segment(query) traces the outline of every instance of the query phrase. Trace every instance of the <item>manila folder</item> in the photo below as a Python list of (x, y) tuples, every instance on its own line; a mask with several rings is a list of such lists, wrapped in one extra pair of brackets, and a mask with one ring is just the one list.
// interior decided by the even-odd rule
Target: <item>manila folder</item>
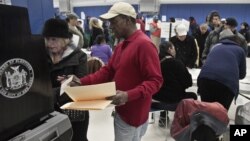
[(114, 96), (116, 92), (115, 82), (107, 82), (109, 83), (105, 83), (93, 85), (80, 86), (72, 87), (66, 87), (64, 90), (66, 93), (74, 102), (67, 103), (60, 108), (64, 109), (85, 110), (99, 110), (104, 109), (113, 101), (109, 100), (106, 100), (105, 98), (110, 96)]

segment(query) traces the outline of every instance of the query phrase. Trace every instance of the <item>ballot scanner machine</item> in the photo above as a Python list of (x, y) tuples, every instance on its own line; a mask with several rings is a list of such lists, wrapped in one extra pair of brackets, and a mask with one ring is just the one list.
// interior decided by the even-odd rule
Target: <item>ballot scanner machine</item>
[(26, 8), (4, 5), (0, 5), (0, 141), (49, 141), (51, 140), (70, 141), (72, 136), (72, 130), (70, 122), (67, 116), (54, 111), (53, 105), (54, 101), (53, 97), (49, 72), (49, 68), (47, 63), (45, 47), (43, 38), (39, 35), (31, 35), (28, 13)]

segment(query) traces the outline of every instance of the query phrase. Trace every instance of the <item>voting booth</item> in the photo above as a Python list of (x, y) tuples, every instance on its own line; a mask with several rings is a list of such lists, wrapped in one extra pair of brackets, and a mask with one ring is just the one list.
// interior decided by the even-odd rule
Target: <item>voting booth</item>
[[(63, 136), (64, 140), (70, 140), (72, 135), (71, 125), (67, 116), (53, 111), (53, 98), (50, 78), (43, 38), (38, 35), (31, 35), (28, 13), (27, 9), (19, 7), (3, 5), (0, 4), (0, 116), (0, 141), (13, 140), (20, 140), (24, 141), (29, 140), (38, 140), (42, 141), (44, 140), (48, 141)], [(51, 126), (43, 126), (46, 124)]]

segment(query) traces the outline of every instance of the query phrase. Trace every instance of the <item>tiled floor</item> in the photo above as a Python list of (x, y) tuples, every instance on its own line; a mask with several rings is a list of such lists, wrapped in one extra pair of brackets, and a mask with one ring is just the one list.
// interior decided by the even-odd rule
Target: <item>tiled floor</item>
[[(106, 109), (101, 111), (90, 111), (90, 121), (88, 135), (89, 141), (114, 141), (114, 139), (113, 118), (111, 117), (111, 113), (114, 107), (110, 107)], [(174, 141), (174, 139), (170, 137), (170, 132), (168, 128), (159, 128), (158, 123), (159, 113), (156, 113), (156, 119), (157, 121), (153, 124), (149, 124), (147, 131), (145, 135), (142, 139), (142, 141)], [(236, 102), (236, 105), (234, 104), (235, 102), (233, 101), (228, 113), (229, 114), (230, 122), (232, 125), (234, 122), (236, 108), (238, 105), (242, 105), (249, 101), (245, 98), (239, 95), (239, 96)], [(248, 68), (247, 72), (248, 78), (250, 75), (250, 58), (248, 58), (247, 61), (247, 68)], [(188, 91), (196, 92), (198, 88), (194, 87), (192, 87), (187, 90)], [(172, 122), (173, 118), (173, 114), (175, 113), (170, 113), (170, 119)], [(249, 90), (250, 88), (248, 87), (245, 89)]]
[[(111, 113), (114, 107), (110, 107), (106, 109), (101, 111), (90, 111), (90, 121), (88, 135), (89, 141), (113, 141), (114, 139), (113, 119), (111, 116)], [(142, 141), (174, 141), (174, 139), (170, 137), (170, 132), (168, 128), (161, 128), (158, 126), (158, 122), (157, 121), (153, 124), (149, 124), (147, 131), (145, 135), (142, 139)], [(232, 103), (229, 112), (230, 123), (234, 123), (235, 110), (236, 110), (237, 105), (245, 104), (248, 100), (240, 96), (239, 97), (236, 102), (237, 104)], [(172, 121), (174, 113), (170, 112), (170, 120)], [(156, 113), (156, 118), (158, 121), (159, 115), (159, 113)], [(195, 91), (195, 88), (191, 88), (188, 90), (192, 91)]]
[[(113, 119), (111, 116), (111, 113), (113, 108), (111, 107), (101, 111), (91, 111), (90, 114), (90, 121), (88, 135), (89, 141), (113, 141), (114, 139)], [(146, 134), (143, 138), (142, 141), (167, 141), (173, 141), (175, 140), (171, 139), (169, 132), (169, 129), (159, 128), (156, 121), (155, 124), (149, 124)], [(159, 114), (155, 114), (158, 115), (155, 117), (159, 117)]]

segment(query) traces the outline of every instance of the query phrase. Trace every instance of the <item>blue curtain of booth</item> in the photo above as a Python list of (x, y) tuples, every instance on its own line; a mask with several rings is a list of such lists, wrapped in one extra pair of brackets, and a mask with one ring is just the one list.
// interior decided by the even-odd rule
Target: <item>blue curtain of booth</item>
[(55, 12), (53, 6), (53, 0), (11, 0), (12, 5), (18, 6), (25, 7), (28, 9), (29, 17), (31, 28), (32, 34), (40, 34), (42, 30), (44, 22), (48, 19), (53, 17)]

